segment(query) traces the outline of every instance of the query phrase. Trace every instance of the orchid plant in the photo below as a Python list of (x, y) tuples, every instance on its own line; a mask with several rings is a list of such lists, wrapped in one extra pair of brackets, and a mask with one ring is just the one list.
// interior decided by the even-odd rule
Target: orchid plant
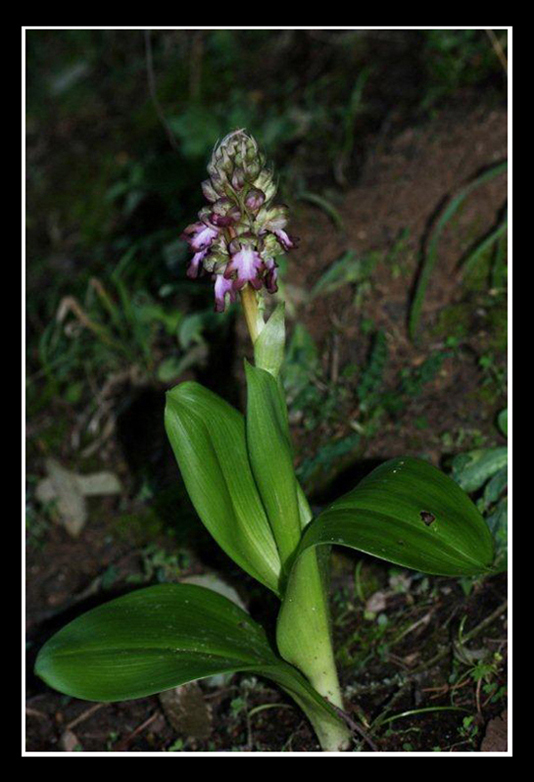
[(206, 271), (214, 281), (216, 312), (240, 297), (253, 346), (254, 364), (246, 362), (247, 408), (244, 416), (215, 394), (195, 382), (184, 382), (167, 393), (165, 424), (184, 481), (198, 515), (218, 544), (240, 567), (278, 597), (280, 605), (275, 634), (268, 633), (237, 605), (207, 588), (186, 584), (165, 584), (141, 589), (90, 611), (64, 627), (45, 644), (37, 657), (36, 672), (52, 687), (72, 697), (103, 702), (139, 698), (222, 672), (251, 672), (270, 679), (290, 695), (309, 718), (323, 751), (347, 750), (351, 744), (351, 720), (346, 716), (333, 652), (328, 599), (328, 564), (331, 545), (346, 546), (401, 566), (443, 576), (473, 576), (492, 572), (493, 544), (489, 529), (474, 504), (457, 484), (427, 462), (410, 457), (396, 458), (378, 467), (346, 495), (327, 506), (315, 519), (294, 472), (286, 403), (280, 378), (285, 342), (284, 307), (280, 303), (265, 322), (263, 295), (277, 290), (277, 257), (296, 243), (286, 232), (287, 207), (272, 204), (277, 188), (254, 139), (241, 129), (226, 136), (214, 151), (202, 189), (208, 203), (184, 234), (194, 254), (187, 273), (193, 278)]

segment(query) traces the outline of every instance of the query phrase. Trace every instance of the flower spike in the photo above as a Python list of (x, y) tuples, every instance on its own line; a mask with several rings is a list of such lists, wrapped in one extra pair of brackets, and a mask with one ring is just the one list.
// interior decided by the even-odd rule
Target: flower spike
[[(264, 288), (271, 294), (277, 291), (277, 271), (276, 256), (293, 248), (297, 241), (286, 233), (288, 207), (272, 205), (276, 190), (272, 172), (267, 168), (254, 138), (244, 130), (240, 129), (230, 133), (215, 147), (208, 168), (209, 179), (202, 183), (202, 191), (208, 203), (198, 214), (199, 220), (186, 228), (182, 235), (194, 252), (187, 274), (195, 279), (202, 269), (213, 274), (215, 293), (215, 308), (218, 313), (224, 311), (227, 301), (235, 301), (238, 291), (244, 292), (250, 286), (251, 294)], [(252, 297), (248, 295), (241, 297), (245, 306), (251, 307)]]

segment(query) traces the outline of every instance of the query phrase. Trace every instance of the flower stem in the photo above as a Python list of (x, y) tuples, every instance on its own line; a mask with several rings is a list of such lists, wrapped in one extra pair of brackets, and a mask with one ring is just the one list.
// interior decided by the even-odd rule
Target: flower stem
[(247, 325), (252, 343), (255, 343), (265, 324), (259, 309), (258, 304), (256, 291), (247, 283), (241, 291), (241, 299)]

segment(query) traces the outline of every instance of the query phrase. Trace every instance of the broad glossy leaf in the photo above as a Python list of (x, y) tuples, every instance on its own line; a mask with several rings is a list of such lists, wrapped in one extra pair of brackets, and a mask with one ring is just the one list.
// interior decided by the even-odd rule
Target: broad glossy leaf
[(248, 452), (255, 480), (277, 543), (283, 566), (293, 554), (300, 540), (301, 530), (297, 480), (294, 472), (287, 420), (287, 411), (277, 380), (267, 371), (254, 367), (246, 363), (247, 393), (246, 435)]
[(166, 584), (139, 590), (94, 609), (71, 622), (48, 641), (38, 654), (35, 671), (51, 686), (60, 691), (78, 698), (105, 701), (132, 699), (162, 691), (191, 680), (229, 671), (248, 670), (263, 665), (276, 664), (277, 658), (271, 650), (263, 630), (248, 614), (226, 598), (206, 588), (184, 584)]
[(490, 571), (493, 558), (493, 543), (491, 533), (478, 510), (456, 483), (426, 462), (411, 458), (401, 458), (386, 462), (364, 479), (354, 490), (337, 500), (306, 527), (288, 579), (277, 627), (277, 645), (284, 659), (303, 670), (313, 671), (316, 652), (310, 639), (323, 637), (318, 630), (324, 623), (325, 610), (317, 579), (310, 580), (308, 573), (315, 571), (316, 546), (344, 545), (399, 565), (434, 574), (454, 576), (475, 575)]
[(224, 551), (241, 567), (259, 581), (277, 593), (281, 566), (275, 539), (253, 477), (246, 448), (244, 417), (219, 397), (196, 383), (186, 381), (168, 392), (165, 419), (166, 429), (190, 497), (202, 521)]
[(481, 574), (490, 570), (494, 552), (491, 534), (482, 516), (463, 490), (449, 477), (425, 461), (405, 457), (391, 460), (376, 469), (353, 490), (333, 503), (308, 526), (304, 534), (300, 551), (315, 545), (328, 543), (348, 546), (397, 564), (433, 574), (455, 576)]
[(129, 700), (154, 694), (190, 681), (221, 673), (248, 671), (270, 678), (288, 692), (306, 712), (320, 736), (326, 732), (330, 738), (340, 735), (340, 742), (347, 733), (332, 707), (323, 700), (297, 670), (288, 665), (272, 650), (264, 630), (243, 610), (223, 596), (203, 587), (183, 584), (166, 584), (139, 590), (92, 610), (73, 621), (51, 638), (40, 651), (35, 666), (36, 673), (50, 686), (72, 697), (103, 702)]

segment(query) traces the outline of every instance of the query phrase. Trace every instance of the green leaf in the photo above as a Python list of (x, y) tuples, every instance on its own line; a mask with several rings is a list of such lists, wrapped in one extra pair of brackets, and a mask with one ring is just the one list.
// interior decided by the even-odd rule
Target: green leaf
[(317, 296), (330, 294), (346, 284), (353, 284), (361, 282), (369, 277), (377, 263), (377, 257), (372, 255), (362, 258), (358, 257), (357, 253), (353, 250), (347, 250), (339, 259), (334, 262), (320, 278), (314, 286), (309, 297), (314, 300)]
[[(290, 572), (277, 625), (277, 643), (281, 654), (290, 663), (309, 673), (316, 687), (322, 676), (318, 662), (328, 654), (321, 644), (324, 634), (315, 631), (323, 622), (324, 607), (321, 601), (319, 582), (310, 583), (306, 573), (314, 567), (315, 547), (337, 545), (347, 546), (396, 564), (433, 574), (455, 576), (488, 573), (493, 560), (493, 543), (491, 533), (476, 507), (454, 481), (426, 462), (406, 457), (391, 460), (377, 468), (352, 491), (336, 501), (311, 522), (305, 529)], [(300, 596), (308, 593), (311, 610), (302, 610), (304, 601)]]
[(323, 544), (345, 545), (405, 567), (437, 575), (476, 575), (490, 571), (493, 555), (492, 537), (480, 513), (462, 489), (451, 479), (428, 463), (414, 458), (406, 457), (390, 460), (376, 469), (353, 490), (333, 503), (306, 528), (298, 554), (313, 546)]
[(508, 427), (507, 426), (507, 409), (503, 409), (499, 414), (497, 420), (498, 426), (502, 433), (507, 436)]
[(344, 227), (343, 219), (337, 210), (329, 200), (317, 194), (305, 191), (303, 191), (298, 195), (299, 200), (307, 201), (318, 206), (320, 208), (328, 215), (338, 230), (343, 231)]
[(196, 383), (186, 381), (168, 392), (165, 414), (166, 429), (190, 497), (200, 518), (223, 550), (241, 567), (255, 578), (278, 594), (281, 565), (275, 540), (252, 474), (246, 448), (244, 419), (242, 415), (219, 397)]
[(310, 379), (319, 368), (319, 358), (317, 348), (310, 334), (301, 323), (296, 323), (293, 332), (288, 348), (282, 373), (283, 377), (283, 383), (289, 398), (294, 398), (310, 385)]
[(470, 193), (507, 169), (507, 160), (488, 169), (467, 185), (448, 202), (444, 209), (438, 216), (437, 221), (430, 236), (427, 249), (423, 256), (420, 272), (411, 306), (409, 318), (409, 331), (411, 339), (415, 339), (418, 329), (427, 288), (438, 258), (438, 246), (443, 231)]
[(206, 361), (208, 350), (204, 344), (197, 344), (192, 347), (184, 354), (180, 356), (169, 356), (160, 363), (157, 369), (157, 377), (161, 382), (167, 383), (177, 379), (188, 369), (193, 366), (201, 364)]
[(148, 696), (194, 680), (222, 673), (248, 671), (270, 678), (290, 694), (305, 711), (323, 741), (338, 737), (341, 742), (347, 731), (331, 706), (318, 695), (298, 671), (285, 663), (272, 649), (264, 631), (245, 611), (223, 596), (203, 587), (183, 584), (167, 584), (142, 589), (98, 607), (76, 619), (51, 638), (40, 651), (36, 662), (35, 671), (48, 685), (71, 697), (102, 702), (126, 700)]
[(283, 567), (294, 552), (299, 542), (301, 531), (297, 481), (294, 472), (287, 419), (287, 412), (279, 384), (269, 372), (252, 366), (246, 362), (247, 396), (246, 434), (248, 451), (254, 477), (278, 546)]
[(456, 456), (452, 463), (452, 477), (466, 492), (471, 493), (481, 488), (488, 479), (507, 465), (507, 446), (475, 450)]
[(485, 507), (488, 507), (497, 501), (504, 490), (506, 489), (508, 480), (508, 470), (506, 466), (493, 475), (493, 476), (485, 486), (483, 499)]
[(484, 255), (507, 231), (507, 219), (504, 219), (498, 226), (481, 240), (465, 259), (463, 263), (463, 272), (464, 276), (472, 271), (479, 261)]
[(181, 322), (177, 334), (178, 342), (181, 348), (186, 350), (192, 346), (203, 342), (204, 332), (218, 323), (218, 317), (216, 313), (208, 311), (198, 312), (191, 315), (185, 316)]
[(61, 692), (78, 698), (103, 701), (125, 700), (147, 696), (191, 680), (229, 671), (256, 669), (260, 666), (276, 664), (277, 660), (269, 646), (264, 631), (238, 606), (215, 592), (198, 586), (182, 584), (165, 584), (136, 591), (92, 610), (70, 623), (49, 640), (41, 650), (36, 661), (36, 673), (50, 685)]

